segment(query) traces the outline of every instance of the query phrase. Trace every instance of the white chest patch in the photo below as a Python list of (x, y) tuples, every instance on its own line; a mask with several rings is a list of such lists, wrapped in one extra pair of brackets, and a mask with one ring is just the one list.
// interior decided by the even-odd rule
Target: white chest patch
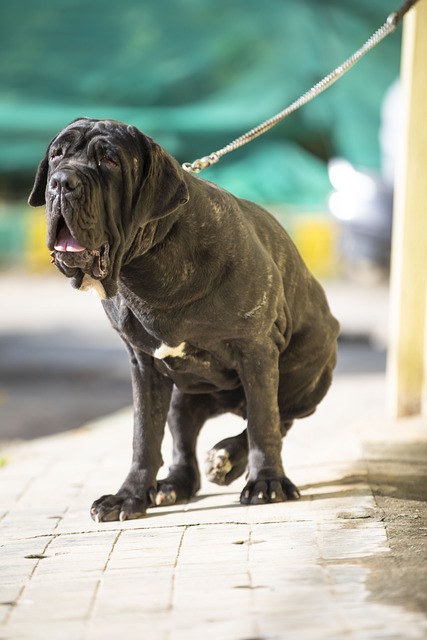
[(79, 290), (85, 292), (90, 292), (96, 295), (99, 299), (103, 300), (107, 298), (106, 292), (101, 282), (90, 277), (89, 275), (85, 274), (80, 287)]
[(176, 347), (171, 347), (167, 344), (163, 343), (156, 349), (153, 355), (156, 359), (163, 359), (167, 357), (185, 357), (185, 352), (186, 344), (187, 343), (183, 342)]

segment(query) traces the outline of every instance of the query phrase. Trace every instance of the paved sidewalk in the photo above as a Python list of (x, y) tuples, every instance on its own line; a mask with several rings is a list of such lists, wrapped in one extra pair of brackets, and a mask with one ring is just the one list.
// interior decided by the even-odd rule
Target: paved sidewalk
[[(80, 429), (16, 446), (2, 453), (7, 462), (0, 470), (0, 639), (111, 640), (118, 638), (160, 640), (306, 640), (425, 639), (427, 635), (427, 521), (425, 479), (427, 466), (427, 428), (423, 420), (409, 420), (396, 425), (384, 419), (384, 376), (365, 376), (340, 376), (317, 414), (295, 425), (284, 443), (284, 458), (288, 474), (303, 491), (299, 502), (242, 508), (238, 503), (242, 479), (225, 489), (205, 482), (198, 498), (188, 504), (150, 510), (144, 519), (123, 523), (96, 524), (89, 517), (89, 507), (94, 498), (117, 489), (127, 471), (131, 444), (131, 413), (128, 409)], [(227, 433), (240, 430), (242, 423), (231, 416), (210, 421), (200, 437), (200, 456)], [(165, 460), (169, 459), (170, 440), (166, 441)]]

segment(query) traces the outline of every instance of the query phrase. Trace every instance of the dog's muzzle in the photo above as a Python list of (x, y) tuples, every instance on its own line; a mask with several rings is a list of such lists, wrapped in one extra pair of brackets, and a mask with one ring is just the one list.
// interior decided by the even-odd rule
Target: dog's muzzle
[(77, 252), (69, 252), (59, 251), (55, 249), (51, 254), (54, 263), (63, 270), (66, 275), (68, 270), (74, 271), (75, 269), (79, 269), (85, 273), (87, 273), (96, 279), (102, 279), (106, 277), (109, 271), (109, 244), (105, 243), (99, 249), (93, 250), (84, 249)]
[(51, 252), (52, 262), (66, 275), (70, 277), (74, 275), (77, 268), (97, 279), (102, 279), (106, 277), (109, 271), (110, 261), (110, 246), (108, 242), (103, 243), (97, 249), (89, 249), (81, 245), (72, 234), (63, 217), (61, 216), (57, 224), (53, 251)]
[(76, 268), (96, 279), (105, 278), (109, 271), (110, 259), (110, 246), (107, 241), (94, 249), (90, 249), (79, 243), (62, 214), (70, 207), (70, 202), (78, 198), (82, 189), (82, 185), (76, 171), (68, 169), (62, 169), (55, 172), (52, 176), (49, 183), (49, 191), (53, 205), (61, 212), (55, 226), (53, 248), (51, 255), (52, 259), (56, 266), (68, 276), (74, 276)]

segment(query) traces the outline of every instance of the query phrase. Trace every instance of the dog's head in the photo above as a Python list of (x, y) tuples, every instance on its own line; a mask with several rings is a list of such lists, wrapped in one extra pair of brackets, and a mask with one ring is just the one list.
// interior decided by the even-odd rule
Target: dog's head
[(47, 243), (56, 265), (67, 277), (72, 277), (75, 288), (80, 288), (85, 274), (96, 280), (101, 280), (107, 296), (113, 296), (117, 289), (117, 280), (121, 267), (142, 251), (149, 248), (143, 232), (153, 223), (169, 215), (187, 202), (189, 197), (183, 171), (177, 162), (150, 138), (134, 127), (111, 120), (97, 120), (82, 118), (71, 123), (53, 139), (39, 165), (29, 203), (32, 207), (46, 204), (47, 224)]

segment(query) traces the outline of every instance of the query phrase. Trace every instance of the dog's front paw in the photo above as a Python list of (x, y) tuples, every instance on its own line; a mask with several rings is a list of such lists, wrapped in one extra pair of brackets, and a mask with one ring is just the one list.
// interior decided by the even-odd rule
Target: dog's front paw
[(240, 498), (241, 504), (248, 505), (262, 504), (287, 501), (288, 500), (296, 500), (300, 498), (300, 493), (297, 487), (285, 476), (279, 478), (265, 479), (248, 482), (242, 492)]
[(122, 521), (139, 518), (145, 515), (147, 507), (154, 503), (155, 499), (155, 488), (148, 490), (146, 498), (142, 498), (137, 496), (127, 494), (125, 495), (118, 494), (114, 495), (104, 495), (93, 503), (90, 511), (92, 519), (98, 522)]

